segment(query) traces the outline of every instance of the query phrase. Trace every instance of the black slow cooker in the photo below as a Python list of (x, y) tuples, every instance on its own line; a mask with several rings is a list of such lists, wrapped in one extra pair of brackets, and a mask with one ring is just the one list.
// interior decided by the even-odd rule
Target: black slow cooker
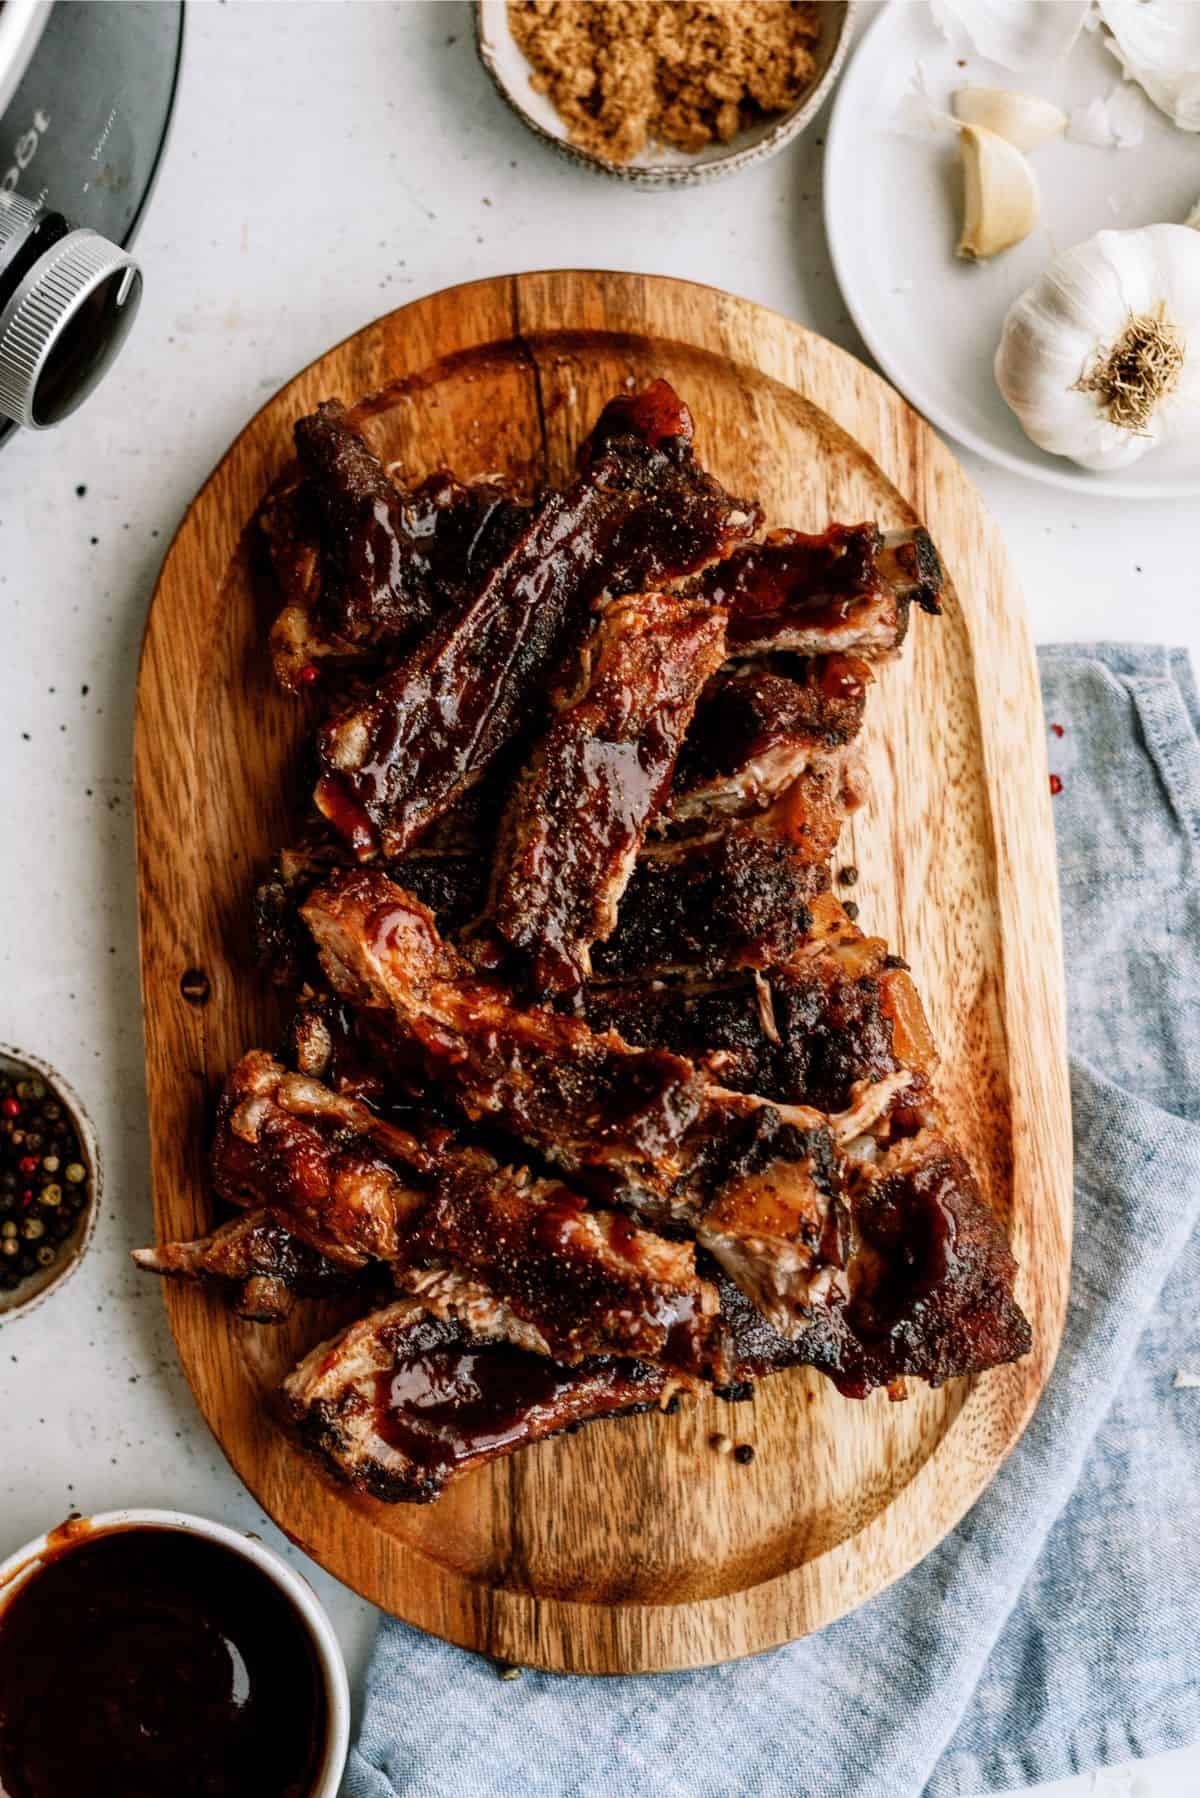
[(175, 93), (183, 39), (183, 0), (0, 0), (0, 441), (18, 425), (46, 429), (69, 415), (106, 373), (132, 325), (141, 292), (141, 274), (128, 252), (159, 167)]

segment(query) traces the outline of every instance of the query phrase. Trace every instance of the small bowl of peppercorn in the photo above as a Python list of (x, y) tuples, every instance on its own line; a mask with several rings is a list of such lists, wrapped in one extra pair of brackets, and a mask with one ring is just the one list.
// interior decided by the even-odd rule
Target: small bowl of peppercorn
[(65, 1283), (77, 1267), (92, 1237), (101, 1187), (101, 1167), (94, 1132), (78, 1098), (62, 1077), (36, 1056), (0, 1045), (0, 1325), (34, 1307)]

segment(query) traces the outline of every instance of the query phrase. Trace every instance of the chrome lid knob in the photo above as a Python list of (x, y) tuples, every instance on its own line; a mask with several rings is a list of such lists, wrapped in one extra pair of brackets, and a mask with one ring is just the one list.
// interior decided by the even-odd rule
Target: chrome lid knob
[(16, 196), (0, 196), (0, 415), (28, 428), (43, 429), (57, 424), (80, 405), (107, 370), (127, 336), (140, 302), (142, 282), (138, 267), (125, 251), (89, 229), (62, 226), (58, 233), (46, 233), (47, 218)]

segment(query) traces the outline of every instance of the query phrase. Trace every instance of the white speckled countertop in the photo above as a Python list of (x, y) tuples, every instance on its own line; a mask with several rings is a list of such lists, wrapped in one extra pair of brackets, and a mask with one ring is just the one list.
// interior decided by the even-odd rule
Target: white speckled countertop
[[(181, 95), (163, 173), (138, 246), (148, 285), (141, 318), (116, 370), (76, 419), (54, 433), (21, 436), (0, 449), (0, 777), (4, 823), (0, 870), (0, 1039), (41, 1052), (76, 1084), (100, 1134), (108, 1183), (97, 1240), (76, 1280), (32, 1318), (0, 1327), (4, 1444), (0, 1459), (0, 1558), (75, 1507), (88, 1512), (130, 1504), (179, 1506), (257, 1530), (310, 1572), (343, 1634), (355, 1681), (360, 1679), (374, 1613), (283, 1542), (233, 1475), (197, 1414), (173, 1353), (156, 1282), (133, 1274), (127, 1251), (151, 1234), (134, 891), (131, 751), (134, 684), (145, 611), (161, 557), (189, 499), (249, 414), (301, 365), (378, 313), (445, 284), (520, 268), (603, 265), (684, 276), (734, 288), (863, 353), (833, 282), (820, 219), (822, 122), (773, 163), (709, 190), (658, 195), (633, 192), (569, 166), (540, 147), (505, 110), (474, 60), (469, 10), (461, 4), (312, 5), (283, 2), (192, 5)], [(1136, 637), (1188, 644), (1200, 661), (1193, 513), (1172, 504), (1108, 505), (1036, 486), (963, 455), (1006, 535), (1039, 640)], [(1055, 1794), (1197, 1798), (1200, 1753), (1045, 1788)]]

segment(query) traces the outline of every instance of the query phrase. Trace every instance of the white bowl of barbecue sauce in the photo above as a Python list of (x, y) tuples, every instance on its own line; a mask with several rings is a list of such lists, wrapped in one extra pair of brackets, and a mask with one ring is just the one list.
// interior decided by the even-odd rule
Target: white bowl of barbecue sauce
[(172, 1511), (128, 1510), (69, 1520), (0, 1565), (0, 1798), (337, 1798), (348, 1748), (349, 1696), (345, 1665), (330, 1621), (309, 1585), (269, 1549), (223, 1525)]

